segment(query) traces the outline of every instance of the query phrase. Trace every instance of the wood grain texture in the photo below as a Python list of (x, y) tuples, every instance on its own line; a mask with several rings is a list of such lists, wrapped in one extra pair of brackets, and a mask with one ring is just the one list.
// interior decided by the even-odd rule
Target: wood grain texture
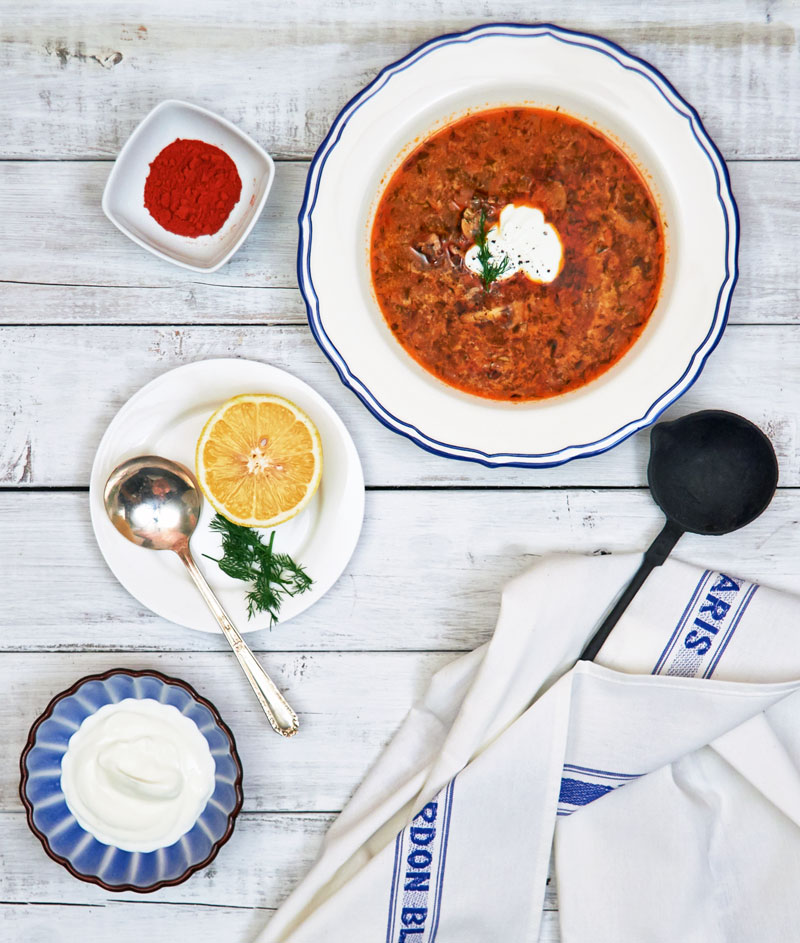
[(245, 811), (339, 811), (399, 725), (415, 699), (423, 693), (432, 674), (453, 658), (453, 654), (429, 653), (274, 653), (262, 660), (299, 715), (302, 733), (287, 742), (273, 733), (234, 658), (230, 653), (141, 653), (9, 654), (3, 656), (0, 708), (7, 759), (0, 768), (0, 811), (17, 811), (22, 808), (18, 794), (19, 760), (30, 727), (53, 696), (84, 676), (115, 667), (138, 669), (152, 668), (187, 681), (212, 701), (233, 731), (244, 770)]
[[(181, 885), (151, 893), (144, 899), (151, 903), (224, 907), (234, 902), (238, 908), (274, 909), (281, 903), (315, 860), (324, 834), (335, 816), (327, 814), (242, 813), (238, 818), (233, 835), (212, 864)], [(99, 905), (106, 903), (142, 901), (142, 896), (132, 893), (111, 894), (93, 885), (76, 881), (61, 867), (47, 858), (37, 839), (31, 834), (23, 814), (0, 813), (0, 831), (3, 836), (3, 854), (15, 862), (15, 869), (0, 871), (0, 900), (6, 903), (44, 904), (57, 900), (76, 904)], [(544, 908), (547, 912), (557, 907), (553, 881), (547, 887)]]
[[(240, 357), (264, 360), (302, 377), (334, 406), (353, 436), (370, 486), (511, 485), (536, 486), (639, 486), (644, 485), (649, 436), (644, 431), (608, 453), (553, 469), (487, 469), (480, 465), (434, 457), (381, 425), (342, 383), (306, 328), (296, 327), (75, 327), (19, 327), (0, 327), (0, 484), (7, 486), (86, 486), (97, 444), (112, 417), (135, 391), (167, 370), (183, 363), (217, 357)], [(781, 464), (783, 486), (800, 486), (797, 401), (800, 396), (800, 325), (779, 327), (730, 326), (698, 382), (666, 415), (672, 417), (703, 407), (723, 407), (744, 414), (764, 428), (773, 439)]]
[[(0, 280), (8, 282), (0, 294), (0, 323), (151, 323), (155, 324), (214, 323), (305, 323), (305, 309), (296, 287), (297, 215), (302, 199), (308, 164), (281, 163), (264, 213), (247, 241), (228, 265), (212, 275), (189, 273), (152, 256), (115, 229), (101, 211), (101, 195), (111, 166), (107, 162), (28, 163), (2, 162), (0, 172), (4, 224), (0, 231)], [(741, 214), (740, 279), (734, 294), (731, 316), (734, 323), (782, 324), (800, 322), (800, 254), (796, 250), (800, 237), (800, 163), (776, 161), (759, 163), (744, 162), (730, 164), (733, 188)]]
[[(383, 67), (428, 38), (488, 21), (549, 21), (607, 36), (656, 65), (697, 109), (728, 163), (742, 218), (741, 272), (727, 333), (697, 385), (668, 415), (708, 406), (736, 409), (758, 422), (777, 444), (783, 487), (765, 515), (740, 533), (716, 539), (685, 537), (676, 554), (798, 592), (800, 557), (796, 552), (800, 486), (797, 404), (800, 396), (800, 67), (797, 0), (684, 0), (645, 4), (632, 0), (545, 0), (533, 7), (518, 0), (410, 0), (402, 5), (366, 0), (225, 5), (208, 0), (127, 3), (120, 0), (36, 0), (0, 11), (0, 209), (0, 655), (0, 756), (0, 938), (16, 943), (152, 942), (241, 943), (252, 940), (316, 855), (322, 835), (436, 669), (491, 636), (502, 585), (546, 551), (640, 551), (659, 530), (660, 517), (643, 488), (648, 446), (645, 432), (604, 456), (549, 471), (493, 470), (432, 457), (379, 425), (343, 386), (309, 335), (295, 274), (297, 216), (309, 160), (341, 106)], [(323, 601), (290, 624), (249, 637), (301, 713), (304, 735), (286, 744), (268, 731), (222, 638), (166, 624), (129, 597), (106, 567), (92, 536), (85, 491), (66, 490), (85, 486), (98, 440), (114, 413), (140, 386), (175, 365), (214, 356), (253, 357), (285, 367), (310, 382), (338, 410), (356, 440), (370, 489), (362, 539), (342, 579)], [(185, 678), (214, 700), (235, 732), (245, 767), (246, 807), (232, 840), (212, 866), (182, 886), (145, 898), (112, 895), (73, 880), (46, 857), (27, 828), (16, 791), (16, 762), (30, 724), (52, 695), (82, 675), (116, 665), (156, 668)], [(281, 160), (265, 214), (235, 259), (213, 276), (188, 273), (153, 258), (112, 228), (99, 207), (111, 161), (137, 123), (156, 103), (170, 96), (194, 101), (227, 116)], [(550, 885), (542, 931), (542, 943), (559, 941), (556, 893)]]
[[(568, 490), (369, 492), (364, 529), (356, 552), (336, 586), (310, 610), (281, 627), (249, 634), (254, 649), (266, 652), (468, 650), (489, 639), (495, 625), (502, 586), (548, 552), (642, 552), (659, 531), (663, 519), (645, 490)], [(227, 651), (223, 638), (169, 624), (148, 611), (128, 595), (102, 561), (89, 524), (85, 493), (0, 493), (4, 540), (0, 544), (0, 570), (4, 575), (4, 605), (0, 609), (0, 651), (68, 651), (98, 649), (129, 654), (133, 662), (154, 652)], [(800, 556), (797, 551), (800, 491), (781, 490), (765, 514), (743, 530), (724, 537), (683, 536), (675, 554), (700, 566), (712, 566), (794, 592), (800, 592)], [(176, 670), (195, 663), (189, 654), (172, 657)], [(65, 680), (73, 669), (65, 653)], [(170, 659), (160, 662), (169, 674)]]
[[(238, 907), (275, 909), (313, 863), (323, 836), (335, 816), (328, 814), (265, 814), (241, 813), (237, 820), (233, 835), (212, 864), (182, 885), (157, 891), (147, 896), (147, 902), (223, 906), (233, 903)], [(133, 893), (113, 894), (93, 885), (75, 880), (65, 869), (47, 857), (39, 842), (29, 829), (23, 813), (0, 813), (0, 830), (3, 836), (3, 852), (16, 866), (0, 871), (0, 895), (3, 902), (44, 904), (53, 900), (97, 905), (107, 902), (142, 900), (141, 896)]]
[[(495, 0), (466, 6), (458, 0), (393, 4), (359, 0), (335, 0), (329, 3), (248, 4), (233, 15), (228, 7), (192, 0), (135, 7), (99, 0), (74, 5), (68, 0), (15, 6), (4, 15), (0, 68), (8, 75), (0, 130), (1, 156), (56, 159), (114, 156), (137, 122), (158, 102), (169, 97), (185, 98), (224, 113), (279, 157), (310, 157), (339, 109), (383, 67), (431, 37), (487, 22), (544, 21), (605, 35), (662, 70), (698, 110), (726, 157), (795, 158), (800, 147), (800, 99), (786, 95), (786, 87), (797, 89), (798, 63), (796, 31), (800, 12), (794, 2), (679, 2), (647, 5), (615, 0), (589, 6), (577, 0), (548, 0), (532, 7), (517, 0)], [(781, 110), (764, 106), (781, 101)]]
[[(0, 904), (0, 925), (14, 943), (51, 943), (54, 939), (62, 943), (83, 943), (87, 940), (120, 943), (139, 943), (146, 941), (191, 939), (192, 943), (229, 943), (233, 941), (252, 941), (267, 924), (271, 911), (230, 906), (164, 905), (142, 900), (133, 902), (111, 899), (95, 905), (63, 906), (52, 903), (37, 905)], [(548, 911), (543, 917), (539, 943), (559, 943), (557, 914)]]
[[(192, 943), (220, 943), (224, 941), (251, 941), (266, 925), (273, 911), (230, 906), (167, 905), (143, 900), (131, 902), (113, 898), (93, 904), (67, 905), (54, 901), (43, 904), (0, 904), (0, 925), (5, 938), (15, 943), (83, 943), (87, 940), (118, 943), (139, 943), (150, 941), (191, 939)], [(559, 940), (556, 934), (550, 940)]]

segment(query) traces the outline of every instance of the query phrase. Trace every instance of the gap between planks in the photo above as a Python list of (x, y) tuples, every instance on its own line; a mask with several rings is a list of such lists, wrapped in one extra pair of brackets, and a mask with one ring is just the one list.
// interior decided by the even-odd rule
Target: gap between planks
[[(3, 163), (28, 164), (40, 164), (99, 163), (114, 163), (118, 157), (99, 155), (101, 156), (51, 157), (44, 156), (30, 157), (4, 156), (0, 158)], [(795, 163), (800, 162), (800, 156), (773, 156), (743, 157), (735, 156), (724, 158), (725, 164), (764, 163)], [(310, 165), (315, 155), (308, 157), (273, 156), (273, 161), (276, 165), (283, 164), (303, 164)]]
[[(527, 486), (516, 484), (485, 485), (481, 484), (420, 484), (416, 485), (408, 484), (390, 485), (365, 485), (365, 491), (369, 493), (378, 493), (493, 492), (528, 494), (540, 492), (554, 493), (563, 492), (586, 492), (590, 493), (607, 492), (645, 492), (649, 490), (649, 486), (645, 484), (618, 485), (596, 485), (548, 484)], [(52, 493), (89, 494), (89, 486), (77, 485), (50, 486), (46, 485), (2, 485), (0, 489), (0, 494), (48, 494)], [(775, 493), (785, 492), (790, 493), (800, 490), (800, 485), (779, 485)]]

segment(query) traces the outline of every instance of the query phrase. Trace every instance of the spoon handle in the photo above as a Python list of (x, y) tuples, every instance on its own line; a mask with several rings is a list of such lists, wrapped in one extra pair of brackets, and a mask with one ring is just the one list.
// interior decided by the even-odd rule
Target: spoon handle
[(298, 731), (298, 720), (296, 714), (256, 658), (227, 614), (195, 562), (187, 546), (177, 552), (205, 601), (217, 620), (253, 689), (273, 729), (279, 734), (285, 737), (292, 737)]
[(684, 531), (674, 522), (668, 520), (663, 528), (646, 552), (642, 563), (632, 579), (591, 639), (580, 656), (580, 660), (593, 661), (616, 624), (645, 581), (652, 570), (663, 563)]

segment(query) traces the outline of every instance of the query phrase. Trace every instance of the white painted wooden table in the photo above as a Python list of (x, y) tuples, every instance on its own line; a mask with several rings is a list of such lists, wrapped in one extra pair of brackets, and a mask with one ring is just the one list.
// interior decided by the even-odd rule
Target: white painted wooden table
[[(698, 384), (669, 414), (710, 406), (738, 410), (762, 425), (774, 439), (781, 463), (781, 489), (768, 512), (743, 532), (721, 539), (684, 538), (678, 555), (800, 592), (800, 443), (797, 414), (800, 388), (800, 7), (795, 0), (712, 0), (477, 3), (472, 11), (462, 0), (345, 0), (237, 5), (203, 0), (139, 3), (0, 0), (0, 574), (0, 722), (3, 732), (0, 772), (0, 938), (6, 941), (249, 941), (308, 867), (324, 832), (436, 668), (490, 636), (502, 583), (547, 550), (612, 551), (644, 548), (660, 525), (643, 485), (649, 437), (641, 433), (607, 455), (548, 471), (492, 470), (433, 457), (381, 427), (341, 384), (310, 336), (295, 279), (296, 223), (307, 163), (341, 105), (385, 64), (431, 36), (492, 20), (545, 20), (606, 35), (660, 68), (695, 106), (728, 161), (742, 217), (741, 276), (725, 337)], [(174, 365), (219, 355), (259, 358), (295, 372), (328, 398), (349, 426), (362, 456), (368, 485), (366, 521), (360, 544), (343, 578), (323, 602), (284, 628), (250, 637), (302, 716), (302, 734), (287, 744), (269, 732), (222, 639), (164, 623), (129, 598), (104, 565), (90, 531), (86, 493), (91, 458), (108, 420), (137, 388)], [(52, 695), (82, 675), (116, 665), (157, 668), (185, 678), (215, 702), (237, 735), (245, 769), (245, 808), (232, 839), (211, 867), (180, 886), (145, 897), (109, 894), (73, 879), (47, 858), (27, 829), (17, 793), (18, 757), (30, 724)], [(263, 144), (280, 162), (266, 212), (236, 259), (212, 276), (191, 275), (150, 256), (109, 226), (99, 206), (112, 159), (138, 121), (158, 100), (184, 97), (226, 115)], [(555, 891), (549, 895), (541, 939), (558, 940)]]

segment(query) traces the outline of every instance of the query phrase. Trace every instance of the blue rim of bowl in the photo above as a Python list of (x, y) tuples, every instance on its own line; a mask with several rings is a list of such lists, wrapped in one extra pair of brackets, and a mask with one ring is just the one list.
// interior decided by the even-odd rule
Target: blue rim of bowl
[[(340, 111), (310, 164), (302, 206), (298, 217), (299, 239), (297, 262), (298, 283), (306, 305), (309, 324), (316, 341), (335, 368), (342, 383), (353, 391), (367, 408), (382, 424), (435, 455), (478, 463), (487, 467), (510, 467), (545, 468), (604, 453), (657, 420), (659, 416), (694, 384), (720, 340), (726, 326), (733, 292), (738, 279), (739, 219), (738, 208), (732, 193), (729, 174), (722, 155), (708, 134), (695, 108), (686, 101), (664, 75), (644, 59), (634, 56), (617, 44), (595, 34), (570, 30), (550, 24), (493, 23), (433, 38), (385, 68)], [(725, 228), (725, 276), (717, 294), (714, 316), (706, 336), (693, 353), (681, 377), (652, 403), (641, 417), (629, 421), (615, 431), (593, 442), (569, 445), (550, 453), (487, 453), (475, 448), (446, 443), (431, 437), (412, 424), (389, 412), (365, 384), (350, 369), (345, 359), (326, 332), (311, 274), (310, 263), (313, 233), (312, 216), (327, 158), (338, 142), (351, 116), (392, 78), (438, 48), (455, 43), (467, 43), (496, 35), (532, 39), (548, 36), (567, 45), (580, 46), (607, 56), (626, 70), (638, 73), (653, 85), (672, 109), (687, 120), (695, 140), (710, 162), (715, 175), (717, 199), (722, 209)]]
[[(97, 885), (107, 891), (149, 893), (165, 887), (179, 885), (212, 862), (221, 848), (230, 838), (234, 829), (236, 819), (243, 805), (242, 776), (242, 767), (232, 732), (222, 719), (214, 704), (200, 695), (192, 686), (180, 679), (168, 676), (156, 670), (133, 670), (121, 668), (114, 668), (102, 673), (84, 676), (67, 689), (54, 696), (40, 716), (33, 723), (20, 759), (20, 779), (19, 794), (25, 809), (29, 828), (39, 840), (48, 856), (69, 871), (72, 876), (82, 881)], [(37, 733), (41, 725), (52, 717), (54, 709), (62, 701), (72, 696), (87, 683), (94, 681), (103, 682), (116, 675), (123, 675), (133, 678), (152, 677), (165, 684), (178, 687), (186, 692), (192, 699), (206, 708), (211, 714), (215, 723), (228, 740), (231, 758), (237, 771), (233, 786), (236, 796), (235, 805), (229, 814), (226, 828), (222, 835), (214, 842), (208, 855), (201, 861), (191, 865), (176, 878), (161, 881), (145, 886), (130, 884), (109, 884), (97, 876), (78, 871), (68, 859), (54, 852), (50, 846), (47, 836), (36, 826), (33, 819), (35, 806), (29, 799), (26, 791), (29, 775), (26, 761), (36, 742)]]

